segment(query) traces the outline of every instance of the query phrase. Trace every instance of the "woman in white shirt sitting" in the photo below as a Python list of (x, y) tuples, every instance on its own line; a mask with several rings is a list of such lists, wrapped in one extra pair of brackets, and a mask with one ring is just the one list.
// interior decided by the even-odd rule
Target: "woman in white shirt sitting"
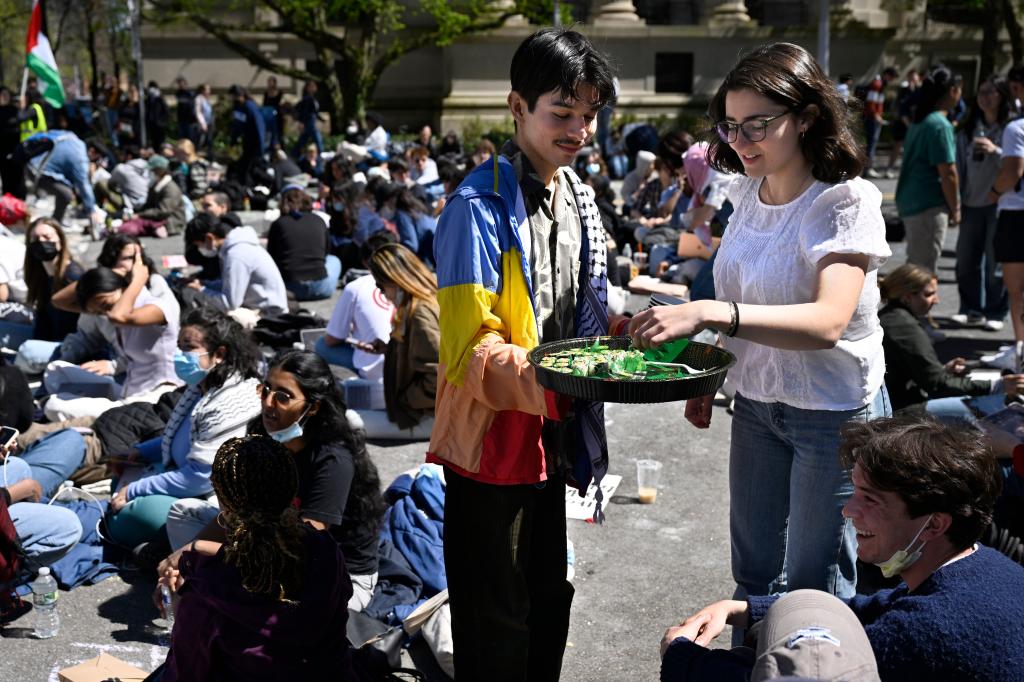
[[(708, 157), (715, 170), (744, 174), (730, 188), (729, 199), (735, 209), (718, 251), (714, 272), (717, 299), (652, 309), (634, 317), (630, 331), (637, 345), (654, 346), (710, 328), (723, 333), (726, 347), (739, 358), (729, 380), (737, 387), (730, 456), (732, 566), (738, 597), (804, 588), (824, 589), (841, 597), (853, 597), (856, 580), (856, 531), (840, 512), (853, 487), (837, 456), (842, 423), (870, 419), (890, 413), (883, 383), (884, 363), (878, 308), (877, 268), (891, 254), (885, 240), (880, 191), (859, 176), (865, 164), (852, 132), (847, 107), (814, 59), (800, 46), (781, 43), (756, 49), (734, 67), (709, 105), (718, 138), (710, 142)], [(687, 401), (686, 418), (699, 428), (709, 427), (713, 395)]]

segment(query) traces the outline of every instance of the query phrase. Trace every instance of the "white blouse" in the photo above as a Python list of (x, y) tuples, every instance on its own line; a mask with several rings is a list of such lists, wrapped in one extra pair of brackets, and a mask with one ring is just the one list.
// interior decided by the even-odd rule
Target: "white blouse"
[(803, 194), (785, 205), (775, 206), (764, 204), (758, 196), (761, 179), (737, 177), (728, 194), (734, 209), (713, 267), (717, 299), (749, 304), (781, 305), (813, 302), (816, 290), (818, 262), (829, 253), (869, 255), (869, 264), (858, 305), (841, 339), (833, 349), (800, 351), (780, 349), (736, 338), (726, 338), (726, 346), (739, 360), (728, 376), (741, 395), (762, 402), (780, 402), (802, 409), (839, 411), (859, 408), (869, 403), (884, 381), (882, 332), (877, 315), (879, 300), (877, 270), (891, 254), (885, 239), (885, 225), (880, 211), (882, 195), (872, 183), (859, 178), (832, 185), (816, 181)]

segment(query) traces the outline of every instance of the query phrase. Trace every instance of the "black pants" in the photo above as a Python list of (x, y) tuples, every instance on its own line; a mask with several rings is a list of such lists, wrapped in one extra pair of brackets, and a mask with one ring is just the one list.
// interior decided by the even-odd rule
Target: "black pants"
[(68, 206), (74, 199), (75, 195), (72, 187), (56, 180), (48, 176), (42, 175), (37, 182), (37, 189), (54, 196), (55, 200), (55, 207), (52, 216), (58, 223), (63, 223), (65, 213)]
[(452, 616), (456, 679), (464, 681), (497, 680), (540, 682), (559, 679), (569, 624), (569, 615), (574, 589), (566, 579), (566, 530), (564, 482), (552, 479), (540, 487), (532, 485), (501, 486), (474, 482), (446, 468), (445, 559)]

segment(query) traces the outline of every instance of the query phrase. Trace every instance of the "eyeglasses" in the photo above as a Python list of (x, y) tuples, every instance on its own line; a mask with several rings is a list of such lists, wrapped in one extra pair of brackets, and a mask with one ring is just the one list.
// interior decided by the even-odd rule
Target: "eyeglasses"
[(294, 400), (298, 400), (288, 393), (282, 390), (275, 390), (265, 383), (261, 383), (257, 388), (262, 401), (266, 401), (268, 397), (273, 396), (273, 401), (282, 407), (288, 407)]
[(742, 131), (744, 137), (751, 142), (760, 142), (766, 138), (768, 124), (792, 112), (792, 109), (788, 109), (772, 117), (750, 120), (739, 123), (734, 123), (727, 121), (721, 121), (715, 124), (715, 131), (723, 142), (731, 144), (737, 141), (739, 132)]

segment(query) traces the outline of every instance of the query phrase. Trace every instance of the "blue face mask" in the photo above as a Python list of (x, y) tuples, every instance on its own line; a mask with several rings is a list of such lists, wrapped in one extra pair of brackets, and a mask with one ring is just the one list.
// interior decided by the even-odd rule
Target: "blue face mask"
[(587, 172), (592, 175), (596, 175), (600, 173), (601, 168), (598, 163), (591, 163), (586, 166)]
[(336, 201), (332, 203), (333, 210), (337, 213), (343, 213), (345, 206), (344, 202)]
[(174, 358), (174, 367), (176, 375), (189, 386), (197, 386), (207, 375), (210, 369), (205, 369), (200, 366), (200, 357), (209, 353), (205, 352), (201, 353), (193, 351), (186, 353), (177, 348)]
[(304, 429), (300, 422), (304, 419), (309, 410), (309, 406), (294, 423), (284, 429), (277, 431), (268, 431), (268, 436), (274, 440), (282, 444), (293, 440), (302, 437), (304, 433)]

